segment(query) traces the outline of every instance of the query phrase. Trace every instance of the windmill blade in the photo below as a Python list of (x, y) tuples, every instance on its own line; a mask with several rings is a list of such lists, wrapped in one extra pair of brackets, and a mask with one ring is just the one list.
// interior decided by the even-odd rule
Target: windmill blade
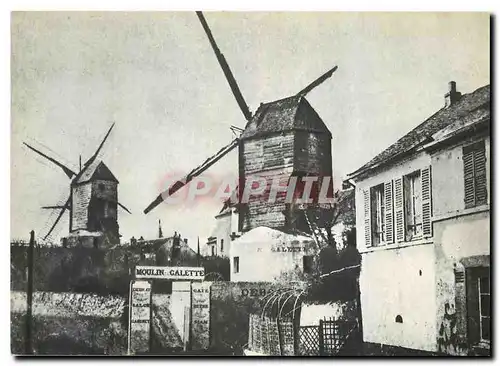
[(62, 169), (66, 175), (70, 178), (75, 175), (77, 174), (64, 165), (53, 158), (50, 157), (35, 148), (24, 142), (23, 143), (23, 144), (33, 151), (50, 161)]
[(195, 168), (182, 179), (178, 181), (157, 197), (144, 211), (145, 215), (146, 214), (163, 202), (165, 198), (172, 195), (186, 185), (195, 177), (199, 175), (205, 171), (214, 164), (231, 151), (238, 145), (239, 139), (237, 138), (232, 141), (232, 142), (221, 149), (214, 155), (209, 158), (201, 165)]
[(302, 95), (300, 96), (304, 96), (307, 94), (313, 89), (318, 86), (326, 80), (331, 77), (334, 72), (338, 69), (337, 65), (330, 70), (325, 73), (311, 83), (305, 88), (295, 95), (297, 96)]
[(66, 210), (70, 205), (71, 195), (67, 200), (65, 204), (61, 210), (59, 214), (54, 223), (47, 234), (45, 236), (43, 239), (46, 240), (47, 238), (52, 232), (60, 220), (62, 216)]
[(55, 206), (43, 206), (40, 208), (45, 209), (62, 209), (66, 206), (57, 205)]
[(118, 202), (117, 201), (118, 206), (119, 206), (123, 209), (130, 214), (132, 214), (125, 206)]
[(219, 63), (228, 82), (232, 92), (246, 120), (248, 121), (252, 118), (252, 114), (249, 109), (249, 108), (244, 99), (235, 79), (225, 58), (218, 47), (209, 27), (201, 11), (197, 11), (196, 13), (208, 38), (214, 52)]
[(105, 142), (109, 136), (115, 124), (114, 122), (109, 129), (101, 143), (94, 154), (85, 162), (84, 167), (82, 171), (80, 174), (90, 165), (94, 162), (103, 146)]

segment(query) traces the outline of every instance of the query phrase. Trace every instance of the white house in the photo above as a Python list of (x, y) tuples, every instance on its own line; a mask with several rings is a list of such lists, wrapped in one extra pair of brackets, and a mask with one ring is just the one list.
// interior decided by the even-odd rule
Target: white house
[(463, 96), (457, 91), (455, 82), (450, 82), (448, 92), (445, 96), (445, 106), (366, 164), (349, 175), (349, 181), (356, 186), (356, 211), (357, 245), (362, 257), (360, 285), (364, 341), (374, 343), (449, 354), (489, 353), (490, 341), (490, 206), (490, 85), (485, 86)]
[(228, 200), (224, 204), (220, 212), (215, 217), (215, 225), (210, 237), (207, 240), (206, 246), (203, 248), (202, 253), (205, 256), (210, 256), (229, 257), (230, 255), (231, 241), (240, 235), (238, 228), (238, 214), (236, 205)]

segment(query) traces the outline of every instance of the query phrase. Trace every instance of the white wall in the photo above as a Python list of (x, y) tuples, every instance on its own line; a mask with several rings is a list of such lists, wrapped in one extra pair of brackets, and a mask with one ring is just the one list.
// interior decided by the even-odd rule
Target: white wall
[[(444, 215), (452, 214), (464, 210), (464, 186), (462, 148), (469, 143), (455, 146), (453, 148), (440, 151), (432, 155), (432, 184), (433, 194), (436, 198), (433, 202), (433, 217), (440, 217)], [(490, 143), (489, 136), (485, 141), (487, 168), (488, 204), (490, 201)]]
[[(276, 230), (260, 227), (247, 232), (232, 242), (231, 253), (231, 281), (237, 282), (266, 281), (272, 281), (284, 272), (288, 273), (297, 270), (303, 273), (303, 255), (315, 255), (317, 252), (316, 243), (310, 238), (285, 234)], [(239, 272), (235, 274), (234, 261), (234, 257), (239, 257)], [(297, 251), (288, 251), (290, 247), (296, 248)], [(282, 248), (286, 248), (285, 253)]]
[[(362, 316), (363, 322), (363, 337), (365, 342), (370, 342), (416, 349), (432, 351), (436, 350), (436, 323), (435, 272), (435, 258), (433, 244), (424, 244), (401, 249), (379, 250), (363, 254), (360, 278)], [(395, 323), (396, 315), (401, 315), (404, 323)]]
[[(215, 251), (215, 255), (223, 257), (230, 257), (231, 237), (232, 232), (238, 232), (238, 214), (234, 212), (234, 208), (231, 208), (226, 210), (224, 213), (220, 214), (215, 217), (215, 226), (210, 236), (216, 238)], [(214, 245), (205, 245), (204, 251), (205, 255), (212, 255), (212, 251), (211, 247)], [(223, 240), (223, 247), (221, 251), (221, 240)]]

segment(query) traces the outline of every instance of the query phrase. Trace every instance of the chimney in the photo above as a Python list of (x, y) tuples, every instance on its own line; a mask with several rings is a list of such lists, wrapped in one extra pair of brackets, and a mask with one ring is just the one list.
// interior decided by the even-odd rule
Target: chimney
[(445, 95), (445, 108), (446, 108), (454, 104), (458, 101), (460, 100), (462, 94), (456, 90), (456, 82), (451, 80), (448, 84), (449, 90)]

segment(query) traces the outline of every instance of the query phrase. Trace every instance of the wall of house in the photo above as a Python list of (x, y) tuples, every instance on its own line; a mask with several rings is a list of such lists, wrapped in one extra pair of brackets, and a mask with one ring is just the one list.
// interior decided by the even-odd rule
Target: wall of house
[[(463, 146), (481, 140), (477, 139), (456, 145), (451, 148), (437, 152), (432, 155), (432, 190), (437, 194), (439, 199), (434, 200), (433, 205), (433, 217), (438, 218), (445, 216), (458, 213), (464, 209), (464, 186), (462, 150)], [(490, 201), (490, 163), (491, 159), (490, 150), (490, 139), (488, 136), (485, 140), (488, 197), (488, 204)]]
[(434, 153), (432, 157), (433, 175), (433, 195), (438, 198), (434, 202), (434, 222), (433, 226), (436, 255), (437, 321), (438, 336), (437, 341), (439, 351), (454, 355), (466, 355), (470, 349), (467, 337), (467, 311), (466, 276), (457, 276), (456, 272), (464, 274), (469, 266), (489, 266), (490, 248), (490, 216), (489, 212), (490, 194), (490, 141), (489, 136), (485, 141), (487, 165), (487, 177), (488, 205), (465, 209), (462, 150), (463, 146), (478, 140), (468, 141)]
[[(216, 216), (215, 219), (215, 226), (210, 236), (215, 238), (215, 244), (207, 245), (207, 249), (206, 251), (207, 255), (212, 255), (212, 246), (215, 247), (214, 251), (216, 256), (228, 257), (230, 252), (231, 238), (230, 234), (234, 231), (237, 232), (237, 226), (235, 229), (233, 226), (233, 217), (232, 208), (223, 213)], [(221, 240), (223, 240), (223, 246), (221, 249)]]
[(469, 266), (490, 266), (490, 219), (489, 210), (478, 213), (454, 217), (434, 223), (434, 232), (436, 256), (436, 283), (437, 319), (436, 324), (438, 331), (437, 340), (439, 351), (454, 355), (466, 355), (469, 349), (467, 338), (467, 318), (466, 279), (457, 280), (456, 271), (464, 272)]
[[(391, 244), (374, 248), (367, 247), (365, 242), (363, 192), (373, 186), (387, 182), (420, 169), (428, 167), (431, 163), (429, 154), (421, 153), (377, 172), (377, 174), (356, 182), (356, 234), (358, 250), (362, 255), (360, 286), (364, 341), (389, 345), (429, 351), (436, 351), (436, 325), (435, 274), (435, 256), (431, 238)], [(402, 319), (403, 323), (395, 322), (398, 314)]]
[[(433, 245), (424, 244), (398, 249), (385, 250), (377, 248), (376, 250), (362, 254), (362, 258), (360, 278), (361, 303), (363, 324), (363, 340), (368, 342), (431, 351), (436, 351), (436, 308), (435, 285), (435, 258)], [(402, 317), (402, 323), (396, 322), (398, 316)]]
[(72, 209), (71, 214), (72, 218), (70, 231), (80, 230), (78, 229), (86, 230), (88, 223), (88, 207), (90, 202), (92, 186), (90, 182), (83, 184), (72, 187)]
[[(306, 242), (295, 240), (274, 240), (268, 236), (268, 231), (262, 234), (261, 239), (247, 240), (244, 235), (232, 243), (230, 263), (230, 271), (231, 281), (235, 282), (248, 281), (273, 281), (285, 273), (289, 274), (291, 279), (298, 280), (298, 277), (293, 276), (304, 272), (303, 261), (304, 256), (313, 256), (317, 254), (317, 247), (312, 239)], [(235, 273), (234, 257), (239, 257), (239, 272)]]

